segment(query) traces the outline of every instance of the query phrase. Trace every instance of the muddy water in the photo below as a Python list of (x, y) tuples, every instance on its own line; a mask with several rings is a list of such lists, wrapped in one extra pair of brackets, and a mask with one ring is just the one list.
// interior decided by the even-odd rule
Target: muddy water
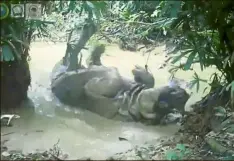
[[(66, 44), (38, 43), (32, 44), (31, 53), (31, 58), (30, 66), (32, 78), (32, 83), (29, 92), (29, 96), (32, 102), (23, 104), (21, 109), (17, 113), (22, 117), (13, 122), (13, 127), (2, 128), (2, 134), (9, 134), (1, 137), (8, 140), (7, 145), (10, 150), (21, 150), (26, 153), (38, 150), (42, 150), (50, 148), (59, 141), (59, 145), (62, 150), (69, 155), (69, 159), (74, 159), (82, 157), (90, 157), (94, 159), (103, 159), (115, 153), (125, 151), (138, 144), (151, 140), (156, 139), (161, 136), (169, 136), (176, 132), (178, 128), (177, 126), (156, 127), (154, 126), (145, 126), (139, 123), (125, 123), (108, 120), (92, 113), (81, 109), (75, 109), (61, 104), (53, 96), (49, 88), (50, 84), (49, 77), (53, 66), (61, 59), (65, 52)], [(107, 66), (117, 66), (121, 74), (132, 79), (131, 70), (135, 64), (144, 65), (148, 55), (142, 56), (142, 54), (119, 50), (114, 44), (107, 47), (105, 54), (102, 59), (103, 63)], [(158, 69), (159, 65), (165, 60), (163, 54), (165, 46), (160, 46), (154, 51), (149, 60), (149, 67), (155, 77), (157, 86), (166, 84), (169, 77), (168, 69)], [(192, 73), (179, 72), (177, 76), (188, 80), (192, 77)], [(200, 98), (201, 92), (191, 98), (189, 102), (193, 102)], [(121, 136), (129, 139), (129, 141), (119, 141), (117, 137)], [(202, 73), (205, 76), (214, 69), (211, 69)], [(159, 53), (161, 54), (154, 56)]]

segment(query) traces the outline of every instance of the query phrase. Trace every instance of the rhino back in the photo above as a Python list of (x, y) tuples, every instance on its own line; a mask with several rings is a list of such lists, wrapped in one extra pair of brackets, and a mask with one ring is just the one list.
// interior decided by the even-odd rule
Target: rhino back
[(67, 72), (58, 78), (52, 81), (51, 88), (52, 86), (52, 91), (55, 95), (57, 97), (63, 102), (69, 104), (75, 105), (79, 104), (80, 100), (83, 99), (84, 93), (84, 88), (85, 84), (94, 78), (110, 77), (117, 78), (119, 77), (119, 73), (118, 73), (117, 69), (113, 68), (99, 67), (91, 67), (93, 68), (82, 69), (76, 72), (76, 71)]

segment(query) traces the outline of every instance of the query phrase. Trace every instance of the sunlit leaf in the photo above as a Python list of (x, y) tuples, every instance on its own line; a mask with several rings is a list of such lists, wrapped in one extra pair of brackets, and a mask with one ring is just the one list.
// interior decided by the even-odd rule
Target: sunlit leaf
[(151, 17), (158, 17), (158, 16), (161, 11), (157, 9), (152, 13), (154, 14), (151, 14)]
[(163, 34), (166, 35), (167, 33), (166, 29), (165, 28), (164, 26), (163, 29)]

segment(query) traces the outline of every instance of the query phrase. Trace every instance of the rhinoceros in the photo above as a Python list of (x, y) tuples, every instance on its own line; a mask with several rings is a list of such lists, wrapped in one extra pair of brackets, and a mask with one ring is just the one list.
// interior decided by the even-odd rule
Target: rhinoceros
[(172, 112), (174, 108), (177, 109), (183, 113), (185, 104), (188, 100), (189, 96), (185, 90), (179, 87), (172, 87), (166, 86), (158, 88), (154, 88), (148, 84), (148, 79), (144, 85), (144, 79), (141, 79), (141, 83), (126, 79), (120, 75), (117, 68), (113, 67), (97, 66), (93, 65), (85, 69), (81, 69), (64, 73), (56, 79), (52, 79), (52, 91), (59, 100), (64, 103), (75, 106), (83, 107), (88, 110), (107, 118), (125, 121), (137, 121), (146, 122), (152, 124), (158, 124), (167, 114)]
[(130, 80), (120, 75), (119, 70), (115, 67), (106, 67), (102, 65), (100, 57), (105, 50), (103, 45), (97, 46), (91, 51), (91, 55), (88, 60), (88, 68), (83, 67), (75, 71), (66, 71), (67, 67), (62, 65), (62, 61), (56, 64), (52, 72), (52, 79), (51, 88), (56, 97), (62, 102), (70, 105), (82, 107), (88, 110), (107, 118), (125, 121), (139, 121), (153, 124), (157, 124), (167, 117), (167, 114), (174, 112), (175, 108), (183, 114), (185, 104), (189, 98), (188, 93), (183, 89), (177, 86), (165, 86), (158, 88), (154, 88), (155, 81), (153, 75), (145, 68), (136, 65), (132, 72), (135, 80)]

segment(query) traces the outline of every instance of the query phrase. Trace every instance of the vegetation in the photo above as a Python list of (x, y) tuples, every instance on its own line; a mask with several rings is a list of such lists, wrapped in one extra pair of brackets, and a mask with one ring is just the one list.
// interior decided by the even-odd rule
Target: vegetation
[[(2, 49), (1, 58), (1, 93), (5, 93), (1, 97), (1, 109), (5, 108), (8, 110), (17, 107), (21, 102), (27, 98), (27, 91), (31, 81), (30, 72), (28, 62), (30, 60), (29, 51), (31, 42), (36, 38), (51, 37), (50, 31), (48, 29), (49, 25), (53, 23), (53, 22), (45, 20), (31, 20), (24, 17), (20, 18), (12, 18), (9, 14), (9, 16), (1, 20), (1, 45)], [(67, 8), (67, 12), (74, 9), (74, 4), (76, 7), (76, 2), (80, 8), (80, 13), (84, 12), (88, 13), (88, 18), (92, 19), (96, 12), (92, 10), (90, 4), (94, 3), (96, 2), (83, 1), (85, 2), (77, 2), (73, 1), (60, 3), (56, 2), (53, 3), (49, 1), (36, 1), (42, 4), (42, 11), (44, 15), (51, 13), (51, 9), (55, 9), (53, 10), (59, 12)], [(25, 4), (28, 2), (26, 1), (15, 0), (17, 1), (3, 1), (10, 9), (10, 4)], [(77, 51), (77, 54), (73, 55), (70, 60), (77, 60), (76, 56), (81, 49), (74, 48), (76, 54)], [(70, 68), (74, 68), (76, 63), (72, 63)], [(69, 6), (65, 5), (69, 3)], [(84, 42), (85, 44), (88, 39)]]
[[(114, 25), (108, 26), (103, 25), (105, 31), (120, 38), (123, 41), (128, 42), (124, 39), (131, 39), (132, 42), (137, 40), (144, 44), (154, 44), (161, 40), (160, 37), (164, 39), (169, 38), (173, 38), (174, 43), (176, 44), (176, 48), (171, 52), (170, 56), (173, 64), (177, 64), (175, 68), (171, 69), (172, 74), (180, 69), (185, 70), (190, 70), (195, 63), (199, 63), (202, 70), (207, 67), (214, 66), (223, 74), (219, 77), (215, 72), (212, 78), (212, 85), (218, 82), (222, 84), (229, 83), (233, 81), (234, 68), (233, 63), (233, 36), (231, 36), (233, 32), (231, 29), (233, 26), (233, 8), (229, 7), (234, 5), (232, 1), (219, 2), (201, 1), (197, 2), (193, 1), (188, 2), (184, 1), (139, 1), (135, 2), (131, 1), (125, 2), (123, 1), (112, 4), (111, 13), (112, 21), (108, 16), (106, 21), (109, 25), (111, 20)], [(187, 59), (186, 63), (178, 65), (178, 61), (185, 58)], [(195, 74), (196, 81), (192, 83), (199, 85), (199, 80), (197, 74)]]
[(55, 160), (66, 159), (67, 155), (62, 153), (62, 152), (58, 145), (59, 141), (55, 144), (54, 145), (53, 147), (48, 150), (41, 152), (39, 151), (34, 153), (30, 153), (26, 155), (24, 153), (23, 155), (21, 151), (10, 152), (6, 152), (7, 148), (8, 147), (4, 146), (4, 142), (3, 144), (1, 140), (1, 159), (6, 160)]
[[(190, 83), (199, 90), (199, 85), (201, 81), (206, 82), (211, 86), (211, 90), (206, 97), (194, 105), (194, 113), (190, 114), (185, 118), (184, 125), (185, 129), (191, 127), (193, 133), (204, 136), (212, 130), (211, 124), (217, 107), (222, 107), (217, 110), (224, 109), (227, 113), (234, 110), (234, 8), (234, 1), (230, 0), (222, 1), (209, 1), (205, 0), (197, 1), (188, 1), (182, 0), (178, 1), (52, 1), (41, 1), (43, 8), (43, 14), (48, 17), (56, 12), (61, 15), (57, 17), (60, 21), (54, 23), (55, 26), (61, 26), (59, 23), (66, 21), (72, 25), (63, 29), (69, 32), (79, 32), (81, 29), (83, 34), (75, 38), (69, 38), (68, 47), (63, 63), (69, 67), (69, 71), (77, 68), (78, 59), (78, 55), (93, 34), (96, 39), (106, 39), (110, 42), (117, 42), (123, 50), (140, 50), (138, 44), (142, 44), (150, 50), (160, 42), (164, 41), (173, 43), (174, 48), (169, 54), (170, 63), (175, 65), (170, 71), (172, 76), (179, 70), (193, 70), (194, 64), (200, 64), (201, 70), (210, 67), (216, 67), (220, 73), (211, 73), (210, 80), (205, 80), (199, 77), (198, 73), (194, 72), (194, 80)], [(51, 22), (47, 19), (43, 20), (27, 20), (23, 18), (17, 19), (9, 17), (1, 20), (2, 25), (1, 30), (1, 44), (3, 51), (1, 58), (2, 80), (1, 91), (5, 95), (1, 95), (2, 102), (0, 107), (13, 107), (18, 105), (27, 95), (27, 90), (30, 83), (30, 74), (28, 64), (30, 44), (35, 37), (51, 37)], [(14, 3), (26, 3), (26, 1), (14, 1)], [(12, 1), (4, 1), (9, 6)], [(228, 118), (226, 114), (222, 121)], [(14, 93), (10, 88), (15, 87)], [(200, 131), (194, 131), (194, 129), (200, 129)], [(169, 154), (172, 160), (172, 153)]]

